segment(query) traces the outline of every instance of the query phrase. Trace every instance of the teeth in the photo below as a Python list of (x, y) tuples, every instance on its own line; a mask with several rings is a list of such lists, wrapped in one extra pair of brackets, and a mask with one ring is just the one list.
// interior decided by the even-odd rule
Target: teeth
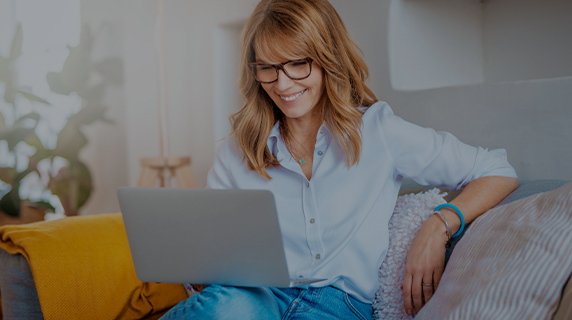
[(304, 90), (299, 93), (295, 95), (290, 97), (286, 97), (280, 96), (280, 98), (286, 101), (291, 101), (296, 99), (302, 95), (305, 91), (306, 90)]

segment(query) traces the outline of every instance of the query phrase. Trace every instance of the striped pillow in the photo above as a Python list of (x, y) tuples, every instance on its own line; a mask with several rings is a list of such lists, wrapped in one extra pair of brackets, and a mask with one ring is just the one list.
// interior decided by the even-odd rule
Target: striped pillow
[(558, 306), (559, 298), (566, 280), (572, 272), (572, 182), (554, 191), (537, 194), (490, 210), (474, 221), (471, 227), (457, 245), (451, 257), (437, 291), (429, 303), (422, 309), (415, 319), (551, 319)]

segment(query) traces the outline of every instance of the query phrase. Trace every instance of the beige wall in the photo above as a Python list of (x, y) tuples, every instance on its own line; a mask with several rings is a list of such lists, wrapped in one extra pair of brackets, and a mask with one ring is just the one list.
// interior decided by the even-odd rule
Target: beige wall
[[(192, 167), (200, 187), (206, 185), (206, 175), (211, 166), (215, 150), (215, 140), (223, 137), (227, 131), (228, 114), (240, 107), (240, 101), (235, 84), (236, 70), (230, 77), (221, 70), (221, 65), (233, 67), (227, 60), (232, 58), (228, 51), (236, 50), (237, 40), (233, 40), (232, 36), (238, 36), (237, 29), (253, 10), (256, 1), (239, 1), (205, 0), (203, 1), (167, 1), (165, 5), (166, 18), (166, 47), (171, 148), (173, 156), (191, 155), (193, 163)], [(159, 156), (159, 150), (157, 111), (157, 85), (153, 36), (154, 28), (154, 1), (126, 1), (124, 43), (124, 55), (126, 59), (126, 115), (129, 185), (136, 185), (139, 172), (138, 159), (142, 157)], [(223, 51), (213, 51), (217, 46)], [(215, 87), (220, 88), (215, 93)]]
[[(108, 118), (113, 120), (114, 124), (97, 122), (82, 129), (90, 142), (82, 151), (80, 156), (86, 163), (91, 170), (94, 187), (93, 193), (87, 203), (81, 210), (80, 214), (90, 214), (120, 212), (116, 192), (117, 188), (128, 184), (127, 164), (125, 106), (125, 95), (124, 86), (113, 87), (109, 85), (106, 90), (105, 103), (109, 107), (106, 114)], [(124, 27), (123, 13), (124, 7), (120, 1), (104, 0), (93, 1), (89, 0), (81, 0), (80, 6), (82, 23), (87, 23), (97, 35), (93, 50), (92, 59), (96, 61), (112, 56), (117, 56), (125, 58), (123, 54), (123, 36), (122, 31)]]

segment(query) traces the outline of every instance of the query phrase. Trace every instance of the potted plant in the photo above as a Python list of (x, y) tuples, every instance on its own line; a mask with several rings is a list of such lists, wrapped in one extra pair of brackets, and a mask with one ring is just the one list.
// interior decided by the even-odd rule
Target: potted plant
[[(19, 190), (21, 182), (29, 174), (36, 171), (39, 175), (38, 164), (42, 161), (49, 161), (52, 167), (56, 158), (64, 159), (66, 164), (55, 174), (49, 174), (48, 184), (42, 186), (60, 199), (66, 215), (77, 215), (79, 210), (88, 200), (93, 188), (90, 170), (79, 157), (80, 150), (86, 146), (88, 141), (81, 128), (96, 121), (113, 122), (104, 115), (108, 107), (102, 102), (106, 86), (110, 84), (122, 84), (122, 60), (113, 56), (94, 63), (91, 58), (94, 36), (88, 26), (82, 26), (79, 44), (74, 47), (68, 46), (69, 54), (65, 61), (61, 72), (49, 72), (46, 77), (50, 90), (58, 94), (69, 95), (74, 91), (81, 99), (81, 109), (68, 118), (65, 125), (58, 134), (55, 148), (51, 149), (45, 147), (35, 132), (38, 122), (43, 120), (38, 112), (32, 112), (21, 116), (8, 126), (2, 113), (0, 113), (0, 139), (7, 142), (9, 151), (13, 152), (16, 145), (24, 143), (35, 148), (34, 154), (29, 156), (27, 169), (19, 172), (15, 167), (0, 167), (0, 180), (6, 184), (3, 196), (0, 189), (0, 210), (9, 216), (18, 217), (22, 209), (22, 203), (47, 209), (54, 210), (53, 206), (46, 201), (28, 202), (21, 198)], [(20, 95), (26, 99), (44, 104), (49, 108), (49, 102), (17, 87), (14, 74), (14, 64), (21, 52), (23, 35), (21, 26), (18, 26), (12, 45), (9, 58), (0, 56), (0, 83), (5, 83), (4, 101), (17, 110), (16, 96)], [(94, 83), (95, 74), (99, 75), (100, 80)]]

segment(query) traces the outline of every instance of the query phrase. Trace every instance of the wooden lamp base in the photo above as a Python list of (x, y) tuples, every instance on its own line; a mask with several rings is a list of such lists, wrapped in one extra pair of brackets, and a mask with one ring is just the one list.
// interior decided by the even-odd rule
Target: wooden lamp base
[[(191, 157), (177, 157), (159, 158), (142, 158), (140, 162), (142, 169), (137, 187), (155, 187), (159, 179), (159, 187), (170, 187), (171, 178), (174, 177), (179, 188), (197, 188), (193, 173), (191, 169)], [(168, 176), (165, 180), (165, 171), (168, 171)]]

